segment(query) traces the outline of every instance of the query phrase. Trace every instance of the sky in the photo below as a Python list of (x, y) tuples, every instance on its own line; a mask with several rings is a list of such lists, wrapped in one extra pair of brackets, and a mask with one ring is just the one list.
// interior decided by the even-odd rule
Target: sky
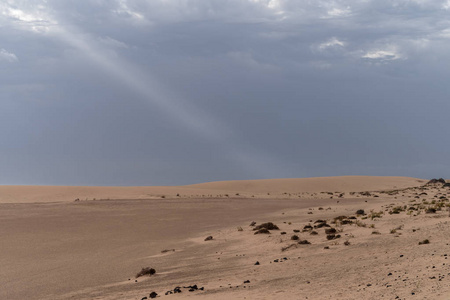
[(313, 177), (349, 175), (403, 176), (423, 178), (450, 177), (450, 139), (447, 132), (450, 127), (450, 1), (423, 0), (152, 0), (2, 0), (0, 4), (0, 185), (179, 185), (222, 180)]

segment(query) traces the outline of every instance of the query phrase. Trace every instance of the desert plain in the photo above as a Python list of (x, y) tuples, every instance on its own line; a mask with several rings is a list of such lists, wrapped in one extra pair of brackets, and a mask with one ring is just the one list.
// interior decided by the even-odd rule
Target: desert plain
[[(157, 299), (446, 299), (450, 299), (450, 215), (449, 210), (450, 188), (446, 181), (401, 177), (344, 176), (334, 177), (213, 182), (186, 186), (142, 187), (0, 186), (0, 299)], [(136, 277), (141, 268), (152, 268), (156, 273)]]

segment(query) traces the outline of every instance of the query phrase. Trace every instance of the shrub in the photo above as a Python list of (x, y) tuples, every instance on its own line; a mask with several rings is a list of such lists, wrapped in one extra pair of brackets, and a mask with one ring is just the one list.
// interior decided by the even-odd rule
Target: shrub
[(301, 240), (297, 243), (300, 244), (311, 244), (309, 241), (305, 240)]
[(136, 278), (146, 275), (149, 275), (150, 276), (156, 273), (155, 269), (148, 267), (144, 267), (146, 268), (142, 268), (142, 270), (136, 274)]
[(264, 223), (259, 225), (255, 227), (254, 228), (253, 230), (267, 229), (268, 230), (279, 230), (279, 227), (271, 222), (266, 222), (268, 223)]
[(270, 231), (269, 230), (265, 228), (262, 228), (258, 230), (253, 234), (270, 234)]
[(338, 231), (334, 228), (327, 228), (326, 230), (325, 228), (325, 233), (328, 234), (333, 234), (337, 232)]

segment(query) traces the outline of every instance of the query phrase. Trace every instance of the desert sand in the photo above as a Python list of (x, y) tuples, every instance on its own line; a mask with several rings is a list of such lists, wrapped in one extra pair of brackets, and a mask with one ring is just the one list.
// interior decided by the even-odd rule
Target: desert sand
[[(345, 176), (341, 177), (216, 182), (176, 187), (52, 187), (0, 186), (0, 266), (0, 299), (142, 299), (154, 292), (163, 299), (450, 299), (450, 241), (448, 237), (450, 218), (447, 208), (450, 189), (439, 182), (427, 185), (428, 180), (400, 177)], [(268, 233), (255, 234), (253, 223), (273, 222), (280, 229), (270, 229)], [(155, 275), (135, 276), (144, 266), (156, 269)], [(173, 294), (175, 287), (180, 287), (181, 293)]]

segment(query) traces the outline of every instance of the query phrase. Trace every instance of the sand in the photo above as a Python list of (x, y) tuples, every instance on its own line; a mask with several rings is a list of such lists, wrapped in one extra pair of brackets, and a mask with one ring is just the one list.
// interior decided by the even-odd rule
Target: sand
[[(94, 187), (0, 187), (0, 236), (2, 243), (0, 250), (0, 299), (141, 299), (154, 290), (163, 299), (391, 299), (450, 299), (450, 265), (449, 214), (445, 208), (434, 213), (412, 211), (408, 214), (409, 207), (434, 207), (431, 201), (446, 203), (450, 190), (439, 185), (421, 187), (428, 181), (413, 178), (393, 177), (351, 177), (222, 182), (180, 187), (101, 188)], [(328, 241), (323, 228), (315, 229), (317, 236), (301, 230), (306, 224), (316, 225), (318, 219), (326, 220), (342, 237)], [(270, 234), (255, 234), (249, 224), (253, 221), (260, 223), (270, 221), (278, 225), (281, 230), (271, 230)], [(333, 218), (343, 215), (357, 217), (358, 224), (332, 224)], [(133, 278), (140, 269), (147, 266), (156, 268), (156, 275)], [(311, 245), (301, 245), (290, 238), (295, 234), (309, 241)], [(205, 289), (190, 292), (182, 287), (195, 284)], [(183, 293), (168, 295), (163, 294), (179, 285)], [(397, 214), (390, 214), (396, 206), (408, 207)], [(358, 209), (365, 209), (366, 215), (355, 216)], [(371, 211), (380, 213), (381, 218), (370, 216)], [(203, 241), (209, 235), (214, 236), (212, 241)], [(418, 244), (428, 238), (429, 244)], [(160, 252), (166, 249), (175, 251)]]

